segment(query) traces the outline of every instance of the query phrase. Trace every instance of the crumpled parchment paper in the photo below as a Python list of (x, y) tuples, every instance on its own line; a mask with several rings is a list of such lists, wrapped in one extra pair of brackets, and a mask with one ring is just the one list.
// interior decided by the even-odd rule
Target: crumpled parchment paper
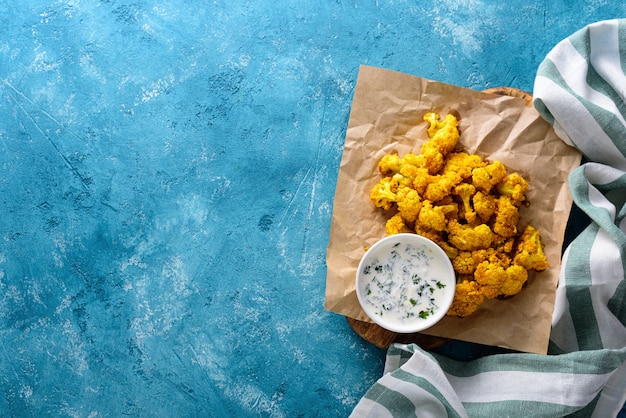
[(431, 110), (442, 115), (452, 112), (459, 117), (460, 143), (466, 152), (478, 154), (489, 160), (499, 160), (507, 166), (509, 172), (518, 171), (531, 184), (527, 196), (530, 206), (521, 210), (520, 226), (531, 223), (540, 230), (550, 267), (541, 273), (531, 272), (526, 287), (517, 295), (507, 300), (487, 300), (475, 314), (465, 318), (448, 317), (424, 332), (425, 334), (508, 348), (519, 351), (545, 354), (547, 350), (564, 234), (572, 203), (567, 187), (567, 175), (580, 164), (581, 154), (560, 140), (546, 121), (524, 99), (484, 93), (389, 70), (362, 65), (357, 79), (336, 189), (328, 249), (325, 309), (357, 320), (372, 322), (362, 311), (355, 293), (355, 278), (357, 266), (366, 248), (385, 236), (384, 225), (390, 214), (374, 206), (369, 199), (369, 191), (381, 178), (377, 166), (379, 159), (387, 153), (396, 152), (401, 156), (408, 152), (418, 153), (422, 144), (428, 139), (423, 115)]

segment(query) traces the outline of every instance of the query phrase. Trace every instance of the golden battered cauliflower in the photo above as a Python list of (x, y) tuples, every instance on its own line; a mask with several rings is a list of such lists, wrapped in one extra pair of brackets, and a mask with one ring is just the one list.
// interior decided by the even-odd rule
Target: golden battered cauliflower
[(459, 223), (456, 219), (453, 219), (448, 222), (448, 242), (455, 247), (462, 251), (470, 251), (480, 249), (485, 249), (491, 246), (493, 239), (493, 234), (488, 225), (483, 224), (473, 227)]
[(463, 211), (461, 213), (463, 217), (470, 223), (473, 223), (476, 219), (476, 213), (473, 208), (471, 202), (473, 197), (476, 192), (476, 188), (472, 184), (466, 183), (462, 183), (455, 186), (454, 190), (454, 194), (461, 198)]
[(434, 181), (435, 177), (429, 174), (428, 169), (424, 167), (418, 167), (417, 171), (412, 183), (412, 187), (421, 195), (419, 196), (424, 196), (426, 189), (431, 182)]
[(452, 213), (457, 210), (457, 206), (455, 204), (441, 205), (433, 205), (431, 201), (425, 200), (419, 213), (418, 218), (419, 224), (423, 227), (432, 229), (436, 231), (443, 231), (447, 225), (447, 220), (446, 216), (450, 213)]
[(429, 183), (426, 188), (424, 194), (425, 199), (435, 202), (442, 200), (450, 194), (453, 188), (459, 184), (462, 180), (460, 176), (453, 172), (448, 173), (448, 174), (431, 176)]
[(385, 210), (389, 210), (396, 201), (397, 197), (396, 195), (398, 186), (397, 182), (392, 176), (387, 176), (380, 180), (370, 191), (370, 201), (377, 207), (382, 208)]
[(497, 210), (495, 216), (495, 221), (493, 225), (493, 231), (497, 234), (503, 237), (508, 238), (515, 236), (517, 233), (517, 225), (519, 221), (519, 210), (512, 200), (510, 196), (500, 196), (497, 200)]
[(402, 160), (396, 152), (391, 154), (386, 154), (379, 160), (378, 167), (381, 174), (385, 175), (398, 173), (402, 164)]
[(491, 216), (495, 214), (497, 210), (497, 197), (493, 195), (485, 193), (481, 191), (477, 191), (472, 200), (474, 210), (483, 222), (487, 222), (490, 220)]
[(455, 296), (451, 306), (446, 314), (449, 316), (465, 317), (473, 314), (484, 301), (485, 297), (481, 291), (480, 287), (476, 281), (464, 279), (464, 280), (457, 282), (455, 290)]
[(472, 184), (477, 188), (487, 193), (489, 193), (494, 186), (503, 181), (507, 174), (506, 167), (499, 161), (495, 161), (483, 167), (479, 167), (472, 170)]
[(479, 262), (485, 260), (481, 257), (477, 257), (476, 251), (459, 251), (457, 256), (453, 259), (451, 261), (453, 268), (457, 274), (473, 275), (473, 274)]
[(472, 275), (476, 269), (477, 265), (486, 260), (506, 265), (511, 264), (507, 256), (490, 247), (486, 249), (481, 249), (470, 251), (460, 251), (455, 259), (451, 260), (454, 270), (459, 274), (463, 274)]
[(506, 196), (510, 196), (518, 207), (526, 198), (526, 193), (529, 187), (528, 183), (522, 176), (517, 173), (511, 173), (504, 178), (496, 187), (499, 194)]
[(430, 112), (424, 116), (424, 120), (430, 124), (428, 128), (428, 134), (431, 139), (422, 145), (420, 155), (416, 156), (419, 160), (419, 166), (427, 168), (430, 174), (436, 174), (443, 168), (446, 155), (450, 153), (456, 146), (460, 137), (458, 126), (458, 120), (453, 115), (447, 114), (441, 121), (438, 114)]
[(397, 213), (386, 221), (385, 230), (387, 235), (393, 235), (401, 233), (408, 233), (412, 231), (404, 222), (401, 215)]
[(528, 278), (528, 271), (523, 267), (519, 265), (514, 264), (505, 269), (506, 275), (505, 279), (502, 285), (500, 291), (500, 295), (505, 296), (512, 296), (517, 294), (521, 291), (523, 286), (526, 282)]
[(505, 268), (497, 262), (484, 261), (479, 263), (474, 273), (474, 278), (480, 286), (480, 291), (486, 298), (491, 299), (495, 298), (500, 295), (501, 289), (507, 277)]
[(396, 197), (396, 200), (399, 213), (405, 222), (412, 223), (416, 220), (422, 207), (422, 201), (416, 190), (408, 187), (404, 187), (399, 190)]
[(514, 263), (523, 267), (528, 270), (533, 269), (537, 271), (544, 271), (549, 265), (547, 258), (543, 250), (543, 245), (540, 238), (540, 234), (538, 230), (529, 224), (524, 230), (520, 237), (514, 258)]
[(470, 154), (463, 152), (454, 152), (449, 155), (444, 166), (443, 171), (444, 174), (451, 172), (455, 172), (464, 180), (468, 179), (472, 175), (472, 171), (476, 168), (487, 166), (487, 163), (481, 157), (475, 154)]
[(433, 112), (430, 112), (424, 115), (424, 120), (430, 124), (428, 128), (428, 134), (431, 139), (422, 146), (422, 151), (435, 148), (440, 153), (446, 156), (455, 148), (459, 140), (460, 136), (458, 128), (458, 120), (453, 114), (447, 114), (442, 121), (439, 115)]
[(442, 231), (437, 231), (429, 227), (423, 225), (419, 222), (415, 222), (414, 229), (413, 229), (415, 233), (431, 240), (435, 242), (443, 242), (444, 240)]
[(512, 296), (518, 294), (522, 289), (528, 278), (528, 272), (524, 267), (514, 264), (509, 266), (505, 263), (498, 262), (498, 260), (491, 259), (479, 263), (474, 273), (474, 278), (480, 286), (480, 290), (484, 294), (486, 298), (492, 299), (501, 296)]

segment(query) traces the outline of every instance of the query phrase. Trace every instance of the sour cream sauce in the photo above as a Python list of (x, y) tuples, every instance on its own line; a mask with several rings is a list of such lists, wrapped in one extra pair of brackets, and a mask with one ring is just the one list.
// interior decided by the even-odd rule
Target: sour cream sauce
[(428, 321), (434, 316), (440, 316), (444, 313), (438, 311), (449, 308), (449, 293), (446, 289), (450, 284), (450, 267), (441, 262), (441, 255), (436, 254), (434, 249), (424, 244), (413, 244), (400, 240), (386, 243), (386, 248), (381, 248), (360, 264), (361, 272), (361, 296), (364, 308), (376, 317), (397, 329), (402, 329), (407, 322)]

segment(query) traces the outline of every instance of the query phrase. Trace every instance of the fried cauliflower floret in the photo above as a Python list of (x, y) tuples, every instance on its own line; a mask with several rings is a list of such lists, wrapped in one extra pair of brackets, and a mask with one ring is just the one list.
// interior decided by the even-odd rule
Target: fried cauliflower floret
[(507, 264), (506, 255), (499, 252), (492, 248), (488, 248), (486, 249), (482, 249), (470, 251), (460, 251), (455, 259), (451, 260), (454, 269), (458, 274), (473, 275), (478, 264), (484, 261), (491, 261), (503, 264)]
[(397, 173), (392, 176), (392, 180), (396, 185), (397, 188), (404, 187), (411, 187), (414, 179), (405, 175), (401, 173)]
[(529, 185), (527, 181), (523, 177), (517, 173), (511, 173), (504, 178), (496, 187), (497, 190), (500, 195), (510, 196), (513, 200), (518, 206), (526, 199), (525, 195), (528, 190)]
[(494, 233), (494, 240), (492, 244), (492, 248), (499, 253), (504, 254), (508, 254), (512, 253), (515, 246), (516, 237), (503, 237)]
[(397, 213), (386, 221), (385, 230), (387, 235), (393, 235), (401, 233), (408, 233), (412, 230), (407, 226), (399, 213)]
[(495, 161), (483, 167), (479, 167), (472, 170), (472, 184), (478, 189), (488, 193), (490, 192), (492, 188), (502, 181), (507, 175), (506, 167), (499, 161)]
[(397, 205), (399, 213), (405, 222), (413, 223), (417, 218), (422, 206), (422, 201), (416, 190), (408, 187), (404, 187), (399, 190), (396, 197)]
[(418, 221), (421, 227), (428, 228), (438, 231), (443, 231), (447, 225), (447, 214), (452, 213), (458, 209), (455, 204), (441, 205), (433, 205), (431, 201), (425, 200), (419, 213), (418, 217)]
[(432, 146), (428, 147), (424, 147), (429, 143), (425, 143), (422, 149), (421, 153), (417, 157), (418, 163), (418, 167), (426, 168), (429, 174), (434, 175), (439, 172), (442, 168), (445, 162), (445, 158), (443, 154), (437, 151), (436, 147)]
[(382, 208), (385, 210), (389, 210), (397, 198), (396, 194), (398, 186), (398, 182), (392, 176), (387, 176), (380, 180), (370, 191), (370, 201), (377, 207)]
[(505, 268), (497, 262), (484, 261), (479, 263), (474, 273), (474, 277), (476, 281), (480, 286), (480, 291), (486, 298), (491, 299), (495, 298), (500, 295), (501, 288), (503, 285), (507, 277)]
[(537, 271), (544, 271), (549, 265), (548, 261), (543, 249), (543, 245), (540, 238), (540, 234), (538, 230), (529, 224), (524, 230), (519, 239), (516, 250), (513, 262), (518, 265), (523, 267), (528, 270), (533, 269)]
[(445, 163), (445, 158), (454, 148), (457, 144), (460, 136), (458, 128), (458, 120), (453, 115), (447, 114), (442, 121), (437, 113), (429, 112), (424, 117), (424, 121), (429, 122), (428, 133), (430, 139), (422, 145), (420, 155), (416, 156), (419, 160), (419, 166), (427, 168), (430, 174), (435, 174), (442, 170)]
[(512, 200), (509, 196), (500, 196), (497, 200), (497, 209), (493, 226), (493, 231), (497, 234), (503, 237), (508, 238), (515, 236), (517, 233), (517, 225), (519, 221), (519, 210)]
[(480, 290), (486, 298), (492, 299), (501, 296), (511, 296), (515, 295), (521, 291), (528, 278), (528, 272), (524, 267), (515, 264), (510, 265), (497, 258), (490, 257), (490, 259), (479, 263), (474, 272), (474, 278), (480, 286)]
[(396, 152), (391, 154), (386, 154), (379, 160), (378, 167), (381, 174), (386, 175), (393, 173), (398, 173), (400, 170), (402, 164), (402, 160)]
[(459, 250), (456, 248), (452, 246), (442, 239), (441, 241), (435, 241), (444, 251), (450, 260), (454, 259), (458, 256)]
[(423, 225), (419, 222), (416, 222), (414, 226), (414, 231), (415, 233), (431, 240), (435, 242), (440, 242), (444, 241), (443, 237), (443, 233), (441, 231), (437, 231), (433, 229)]
[(485, 249), (490, 247), (494, 238), (491, 230), (487, 224), (481, 224), (474, 227), (461, 224), (455, 219), (448, 221), (448, 242), (455, 247), (462, 251), (470, 251), (478, 249)]
[(481, 291), (479, 285), (476, 281), (464, 279), (456, 284), (455, 292), (455, 296), (451, 306), (446, 314), (450, 316), (465, 317), (473, 314), (484, 301), (485, 297)]
[(451, 261), (453, 268), (457, 274), (467, 274), (465, 275), (473, 274), (478, 264), (482, 260), (475, 256), (475, 252), (469, 251), (459, 251), (457, 256), (453, 259)]
[(422, 152), (426, 146), (426, 148), (436, 148), (438, 152), (446, 156), (453, 150), (459, 141), (460, 135), (458, 128), (458, 120), (453, 114), (447, 114), (442, 121), (439, 115), (433, 112), (430, 112), (424, 115), (424, 120), (430, 124), (428, 128), (428, 134), (430, 139), (422, 148)]
[(417, 162), (416, 157), (412, 154), (407, 154), (403, 157), (401, 159), (397, 153), (384, 155), (379, 161), (378, 166), (380, 173), (386, 176), (392, 176), (396, 178), (400, 178), (399, 176), (404, 179), (403, 183), (410, 186), (416, 176), (422, 173), (423, 169), (415, 165)]
[(483, 222), (488, 222), (492, 215), (496, 214), (497, 208), (497, 197), (490, 194), (487, 194), (481, 191), (477, 191), (472, 200), (474, 210)]
[(412, 187), (421, 195), (419, 196), (424, 196), (427, 188), (431, 182), (435, 180), (435, 176), (430, 175), (428, 169), (424, 167), (418, 167), (416, 174), (412, 182)]
[(512, 296), (517, 294), (521, 291), (523, 286), (526, 282), (528, 278), (528, 271), (523, 267), (515, 264), (510, 266), (505, 270), (506, 276), (499, 293), (503, 296)]
[(431, 176), (431, 179), (424, 192), (424, 198), (434, 202), (442, 200), (450, 194), (453, 188), (460, 183), (462, 179), (458, 174), (452, 172), (445, 175), (439, 175)]
[(473, 208), (471, 202), (473, 197), (476, 192), (476, 188), (472, 185), (468, 183), (462, 183), (455, 186), (454, 190), (454, 194), (458, 196), (461, 200), (463, 205), (463, 210), (462, 215), (469, 223), (473, 223), (476, 219), (476, 213)]
[(463, 152), (456, 152), (449, 154), (443, 169), (443, 173), (455, 172), (464, 180), (468, 179), (472, 175), (472, 171), (476, 168), (487, 166), (487, 163), (481, 157), (475, 154), (470, 154)]

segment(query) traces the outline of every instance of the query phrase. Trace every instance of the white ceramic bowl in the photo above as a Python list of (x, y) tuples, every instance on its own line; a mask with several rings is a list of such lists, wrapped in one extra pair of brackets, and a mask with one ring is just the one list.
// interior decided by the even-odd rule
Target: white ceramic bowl
[(446, 314), (454, 298), (456, 279), (452, 264), (444, 251), (435, 242), (416, 234), (404, 233), (385, 237), (371, 246), (359, 263), (356, 278), (356, 291), (359, 302), (364, 311), (375, 323), (388, 330), (399, 333), (412, 333), (424, 330), (439, 322)]

